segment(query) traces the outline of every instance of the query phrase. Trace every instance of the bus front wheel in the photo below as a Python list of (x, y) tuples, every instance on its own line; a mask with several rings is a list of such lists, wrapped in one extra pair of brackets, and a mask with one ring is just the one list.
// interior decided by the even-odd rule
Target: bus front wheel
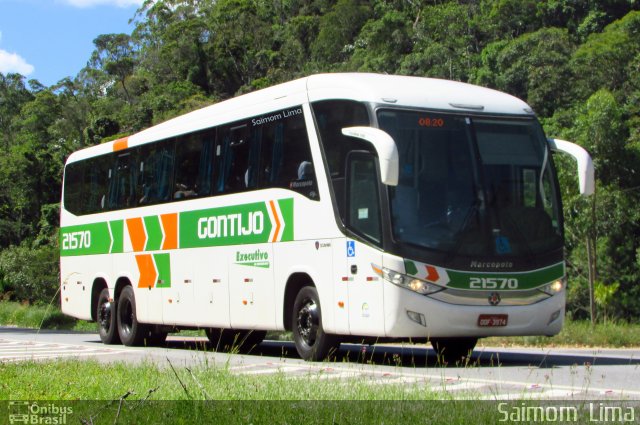
[(100, 293), (98, 298), (96, 316), (100, 338), (104, 344), (116, 344), (120, 343), (120, 340), (116, 323), (115, 302), (111, 301), (109, 295), (109, 290), (105, 287)]
[(297, 352), (304, 360), (311, 361), (320, 361), (324, 359), (334, 350), (340, 345), (337, 336), (324, 333), (322, 325), (322, 317), (320, 303), (316, 288), (311, 286), (305, 286), (298, 293), (294, 302), (291, 327)]
[(459, 337), (457, 338), (434, 338), (430, 339), (432, 346), (436, 352), (438, 360), (438, 363), (455, 365), (465, 361), (471, 357), (471, 354), (479, 338), (471, 337)]
[(136, 314), (136, 309), (134, 292), (132, 286), (126, 286), (120, 294), (117, 304), (116, 314), (117, 316), (117, 326), (119, 335), (122, 342), (125, 346), (134, 346), (141, 345), (149, 333), (147, 326), (138, 322)]

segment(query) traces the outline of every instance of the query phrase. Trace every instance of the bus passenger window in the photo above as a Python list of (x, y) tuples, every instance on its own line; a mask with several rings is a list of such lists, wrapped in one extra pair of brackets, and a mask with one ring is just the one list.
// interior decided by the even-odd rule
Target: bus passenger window
[(65, 209), (74, 214), (78, 215), (82, 215), (82, 201), (83, 193), (85, 189), (84, 180), (86, 162), (79, 162), (71, 163), (66, 166), (64, 182), (64, 205)]
[(222, 136), (219, 143), (216, 147), (216, 163), (220, 170), (217, 181), (216, 188), (216, 193), (233, 193), (255, 188), (257, 186), (256, 179), (257, 176), (256, 171), (259, 153), (258, 149), (259, 145), (259, 139), (254, 135), (250, 134), (249, 127), (245, 123), (239, 124), (236, 123), (226, 128), (223, 128), (221, 132)]
[(172, 197), (176, 200), (197, 197), (206, 196), (211, 193), (211, 182), (213, 178), (213, 152), (214, 132), (206, 131), (192, 134), (177, 140), (176, 145), (175, 180)]
[(304, 120), (301, 107), (294, 107), (278, 115), (272, 114), (268, 117), (281, 117), (271, 121), (264, 118), (257, 118), (252, 122), (263, 123), (259, 126), (262, 140), (261, 151), (261, 172), (260, 183), (261, 187), (278, 187), (293, 190), (313, 200), (319, 200), (316, 177)]
[(138, 199), (137, 192), (138, 168), (135, 158), (136, 152), (132, 150), (118, 155), (115, 168), (110, 184), (110, 188), (108, 202), (108, 209), (112, 210), (132, 207), (137, 205)]
[(174, 151), (173, 141), (165, 141), (163, 142), (145, 145), (140, 148), (140, 190), (141, 196), (139, 200), (139, 205), (151, 205), (168, 201), (172, 198), (171, 186), (173, 175)]
[(70, 212), (76, 215), (83, 215), (96, 213), (105, 209), (113, 156), (111, 155), (104, 155), (68, 164), (65, 170), (64, 191), (64, 207)]
[(89, 214), (99, 212), (106, 209), (106, 202), (109, 186), (109, 178), (112, 172), (113, 160), (113, 155), (107, 155), (89, 159), (86, 164), (88, 168), (87, 176), (85, 176), (86, 182), (83, 193), (83, 197), (86, 201), (82, 214)]

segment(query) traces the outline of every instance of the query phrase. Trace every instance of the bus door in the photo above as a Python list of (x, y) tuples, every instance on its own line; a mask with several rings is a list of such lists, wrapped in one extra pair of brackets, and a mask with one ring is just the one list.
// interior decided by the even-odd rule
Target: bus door
[(383, 282), (372, 268), (372, 264), (382, 264), (382, 256), (381, 252), (363, 243), (347, 238), (347, 263), (349, 280), (348, 285), (349, 311), (349, 326), (351, 335), (370, 335), (379, 334), (379, 330), (384, 328)]
[(375, 272), (372, 265), (382, 265), (382, 251), (376, 246), (381, 244), (382, 238), (380, 211), (378, 174), (375, 157), (371, 153), (358, 151), (350, 152), (347, 158), (347, 190), (346, 219), (348, 228), (360, 237), (356, 238), (348, 238), (346, 242), (346, 252), (349, 281), (349, 323), (351, 335), (370, 335), (379, 334), (379, 330), (384, 328), (383, 281)]

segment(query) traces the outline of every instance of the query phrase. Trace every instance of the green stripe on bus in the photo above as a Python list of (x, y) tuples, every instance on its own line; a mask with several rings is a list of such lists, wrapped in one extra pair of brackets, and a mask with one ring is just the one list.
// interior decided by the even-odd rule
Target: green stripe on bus
[(293, 215), (293, 198), (284, 199), (278, 200), (279, 207), (285, 222), (285, 226), (282, 235), (281, 241), (289, 241), (293, 240), (294, 236)]
[[(262, 202), (184, 212), (179, 213), (179, 248), (188, 248), (263, 243), (278, 241), (290, 241), (294, 239), (294, 203), (293, 198), (277, 200), (278, 208), (273, 208), (274, 202)], [(64, 227), (60, 231), (61, 256), (70, 256), (115, 253), (123, 253), (125, 233), (124, 219), (112, 221)], [(147, 239), (144, 251), (158, 251), (162, 249), (163, 231), (159, 216), (148, 216), (143, 218)], [(272, 230), (274, 240), (269, 240)]]
[(160, 250), (163, 238), (163, 234), (159, 218), (158, 216), (149, 216), (143, 218), (147, 235), (147, 240), (145, 248), (145, 251), (151, 251)]
[[(253, 244), (270, 242), (269, 237), (276, 223), (271, 223), (270, 214), (264, 201), (255, 203), (185, 212), (180, 213), (179, 226), (179, 248), (191, 248), (217, 246), (224, 246), (240, 244)], [(293, 199), (284, 199), (277, 202), (283, 217), (274, 217), (274, 221), (282, 222), (279, 231), (283, 233), (279, 241), (288, 241), (293, 240)]]
[(171, 287), (171, 280), (170, 257), (170, 253), (162, 253), (153, 255), (154, 260), (158, 273), (158, 281), (156, 285), (157, 288), (167, 288)]
[(404, 259), (404, 263), (405, 267), (405, 272), (410, 275), (415, 275), (419, 272), (416, 265), (413, 261)]
[(116, 220), (108, 222), (110, 227), (113, 240), (111, 248), (111, 253), (122, 253), (124, 250), (123, 244), (124, 236), (124, 220)]
[(498, 273), (466, 272), (447, 270), (450, 280), (446, 286), (450, 288), (465, 289), (471, 289), (471, 279), (490, 279), (498, 281), (498, 285), (503, 281), (511, 279), (517, 280), (517, 288), (497, 288), (500, 289), (516, 289), (521, 290), (532, 289), (552, 282), (557, 279), (562, 278), (565, 274), (564, 263), (559, 263), (536, 271), (518, 273), (512, 272)]
[(111, 245), (111, 239), (107, 222), (96, 223), (65, 227), (60, 229), (60, 256), (73, 256), (99, 254), (108, 253)]

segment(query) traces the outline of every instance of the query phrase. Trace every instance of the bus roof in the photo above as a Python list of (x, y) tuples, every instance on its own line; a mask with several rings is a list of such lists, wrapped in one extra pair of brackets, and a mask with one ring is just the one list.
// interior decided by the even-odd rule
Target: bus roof
[(439, 79), (366, 73), (335, 73), (313, 75), (246, 94), (185, 114), (149, 128), (126, 138), (84, 149), (70, 155), (67, 162), (107, 153), (126, 147), (169, 138), (248, 117), (267, 113), (306, 102), (333, 99), (344, 99), (388, 105), (451, 111), (505, 115), (533, 115), (531, 108), (522, 100), (502, 92), (465, 83)]

